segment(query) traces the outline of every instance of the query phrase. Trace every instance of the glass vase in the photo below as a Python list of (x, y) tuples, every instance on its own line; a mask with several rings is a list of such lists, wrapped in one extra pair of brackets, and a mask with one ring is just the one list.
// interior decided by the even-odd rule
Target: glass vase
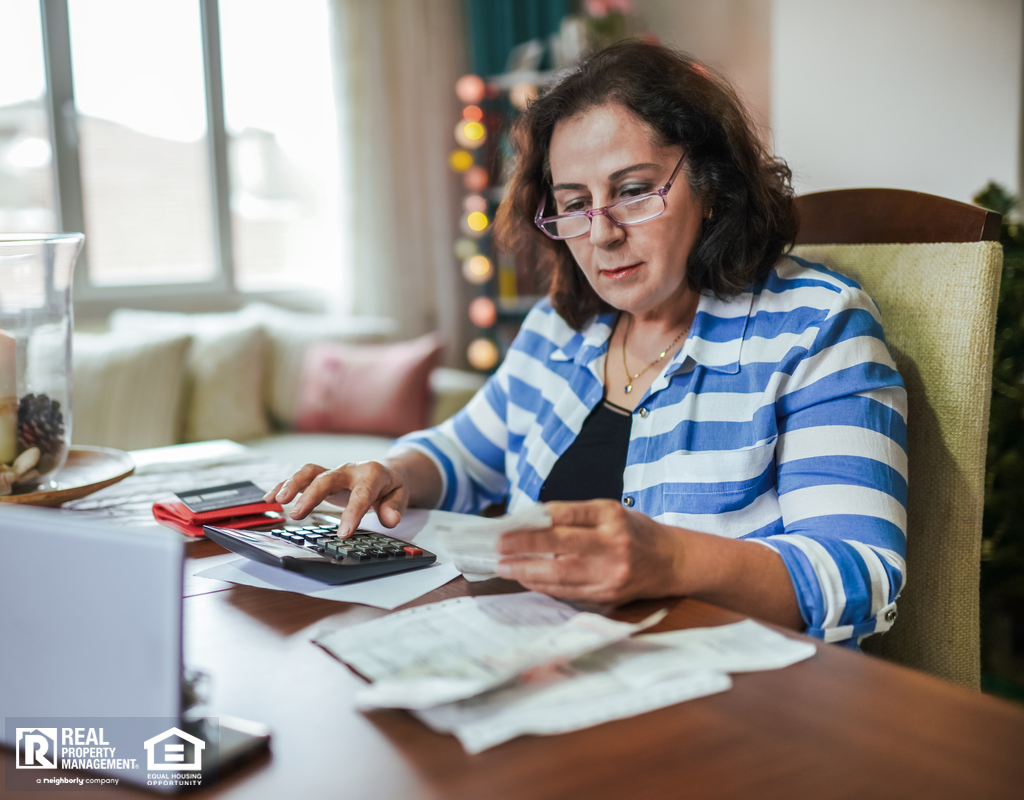
[(72, 415), (72, 344), (73, 315), (71, 298), (74, 266), (85, 238), (79, 233), (54, 234), (0, 234), (0, 496), (53, 488), (52, 477), (64, 465), (71, 439)]

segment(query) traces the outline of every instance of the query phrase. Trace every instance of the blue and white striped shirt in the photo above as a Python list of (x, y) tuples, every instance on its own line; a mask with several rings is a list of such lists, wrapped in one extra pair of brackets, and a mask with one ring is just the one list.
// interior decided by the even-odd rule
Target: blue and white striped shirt
[[(787, 566), (809, 634), (854, 645), (864, 636), (890, 628), (905, 575), (907, 477), (905, 389), (887, 349), (877, 307), (853, 280), (796, 257), (786, 257), (750, 291), (725, 301), (702, 295), (686, 344), (659, 375), (633, 414), (622, 501), (662, 523), (713, 534), (756, 541), (777, 551)], [(604, 396), (604, 365), (616, 312), (596, 316), (581, 332), (570, 327), (544, 299), (531, 311), (501, 366), (465, 409), (438, 427), (401, 438), (395, 448), (413, 447), (433, 459), (444, 480), (440, 508), (471, 513), (508, 496), (510, 512), (535, 503), (552, 466), (577, 436), (588, 414)]]

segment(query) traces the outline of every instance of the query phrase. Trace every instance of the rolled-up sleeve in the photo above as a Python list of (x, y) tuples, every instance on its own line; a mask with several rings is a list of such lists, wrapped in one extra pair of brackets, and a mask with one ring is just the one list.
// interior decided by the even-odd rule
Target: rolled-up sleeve
[(791, 576), (808, 633), (833, 643), (847, 640), (852, 646), (871, 633), (888, 630), (896, 616), (895, 603), (905, 581), (907, 477), (906, 391), (886, 346), (877, 308), (862, 290), (849, 286), (840, 293), (806, 354), (795, 365), (776, 401), (779, 434), (776, 446), (777, 488), (784, 532), (758, 540), (780, 553)]

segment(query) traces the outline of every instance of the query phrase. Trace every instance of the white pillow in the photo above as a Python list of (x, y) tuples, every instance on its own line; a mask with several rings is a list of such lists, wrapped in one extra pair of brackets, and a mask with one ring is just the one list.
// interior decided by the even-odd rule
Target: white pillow
[(109, 332), (105, 334), (75, 334), (73, 341), (74, 380), (72, 406), (72, 439), (74, 443), (105, 446), (128, 450), (170, 445), (180, 442), (183, 404), (185, 365), (191, 338), (187, 335), (148, 334), (129, 337)]
[(122, 332), (161, 331), (192, 335), (186, 383), (187, 401), (184, 434), (185, 441), (202, 441), (223, 438), (241, 442), (266, 436), (269, 432), (263, 397), (267, 343), (266, 336), (258, 321), (236, 313), (214, 314), (195, 314), (152, 312), (123, 309), (114, 312), (110, 318), (111, 329)]

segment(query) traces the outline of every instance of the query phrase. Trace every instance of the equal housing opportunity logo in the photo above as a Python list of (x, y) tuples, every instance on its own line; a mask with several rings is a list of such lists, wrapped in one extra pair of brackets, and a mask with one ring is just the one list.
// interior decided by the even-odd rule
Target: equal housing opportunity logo
[[(173, 726), (162, 733), (147, 740), (144, 744), (147, 754), (147, 769), (154, 771), (197, 771), (202, 769), (202, 751), (207, 744), (200, 738), (187, 733)], [(186, 743), (192, 744), (192, 759), (186, 758)], [(179, 741), (166, 741), (173, 738)]]

